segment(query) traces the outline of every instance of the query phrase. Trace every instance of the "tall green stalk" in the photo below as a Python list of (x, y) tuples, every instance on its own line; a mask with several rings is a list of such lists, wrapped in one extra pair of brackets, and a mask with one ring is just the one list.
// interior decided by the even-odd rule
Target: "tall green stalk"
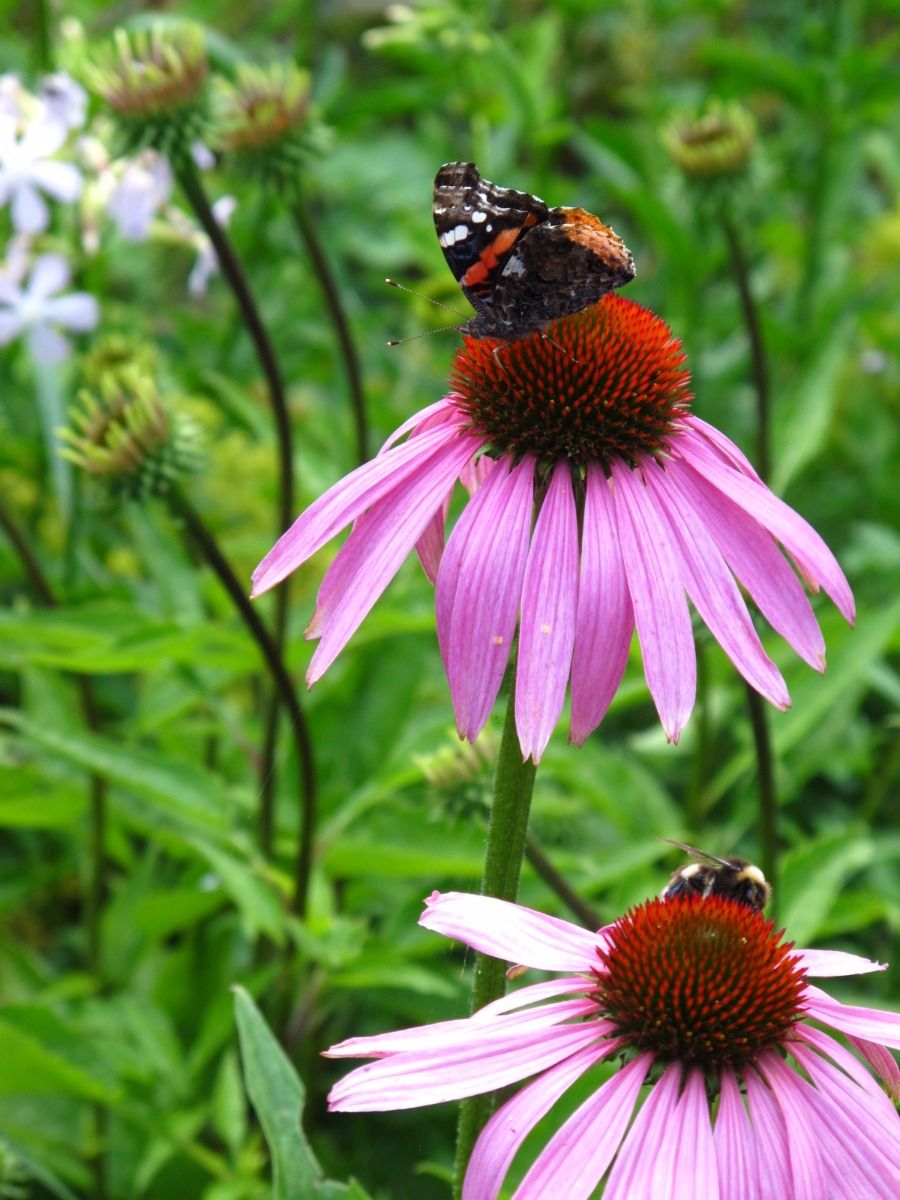
[[(517, 899), (522, 863), (525, 854), (527, 834), (536, 767), (530, 759), (523, 762), (515, 722), (515, 679), (511, 670), (508, 685), (507, 709), (498, 757), (481, 892), (486, 895), (513, 902)], [(489, 1094), (466, 1099), (461, 1103), (457, 1141), (454, 1188), (454, 1196), (460, 1198), (465, 1170), (477, 1137), (496, 1106), (496, 1096)], [(474, 1012), (504, 995), (506, 983), (505, 967), (502, 961), (490, 955), (477, 953), (470, 1012)]]

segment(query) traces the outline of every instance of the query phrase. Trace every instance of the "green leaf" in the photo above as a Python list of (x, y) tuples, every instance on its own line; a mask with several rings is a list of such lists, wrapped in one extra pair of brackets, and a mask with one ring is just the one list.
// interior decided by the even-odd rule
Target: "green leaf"
[(236, 1019), (240, 1043), (245, 1083), (249, 1097), (259, 1118), (271, 1155), (273, 1175), (273, 1200), (295, 1200), (317, 1194), (322, 1172), (302, 1133), (301, 1122), (305, 1093), (300, 1079), (265, 1022), (249, 993), (237, 985), (234, 989)]

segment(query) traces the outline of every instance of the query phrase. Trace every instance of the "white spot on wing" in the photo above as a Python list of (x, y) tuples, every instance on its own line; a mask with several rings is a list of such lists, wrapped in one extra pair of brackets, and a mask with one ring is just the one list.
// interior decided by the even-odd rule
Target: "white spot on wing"
[(474, 224), (479, 224), (484, 222), (487, 218), (487, 213), (483, 211), (475, 211), (472, 216), (472, 220)]

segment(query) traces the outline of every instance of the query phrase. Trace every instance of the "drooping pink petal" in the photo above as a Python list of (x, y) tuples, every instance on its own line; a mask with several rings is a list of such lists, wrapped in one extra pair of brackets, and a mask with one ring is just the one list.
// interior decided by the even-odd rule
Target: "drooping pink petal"
[(604, 1200), (658, 1200), (669, 1196), (672, 1179), (671, 1166), (679, 1133), (676, 1120), (682, 1067), (673, 1063), (668, 1066), (660, 1079), (652, 1088), (625, 1139), (611, 1170), (604, 1192)]
[(696, 686), (696, 661), (691, 622), (677, 560), (673, 551), (667, 526), (661, 519), (639, 471), (617, 461), (612, 468), (615, 508), (620, 545), (644, 661), (645, 677), (668, 739), (676, 742), (693, 706)]
[(900, 1014), (843, 1004), (814, 986), (808, 986), (806, 990), (805, 1003), (807, 1015), (849, 1036), (858, 1037), (900, 1050)]
[(756, 469), (741, 449), (722, 432), (692, 412), (682, 418), (683, 424), (690, 427), (703, 437), (727, 460), (737, 469), (758, 482), (763, 482)]
[(624, 674), (634, 627), (634, 615), (619, 544), (614, 507), (607, 480), (600, 465), (592, 462), (587, 469), (581, 548), (581, 563), (571, 676), (571, 717), (570, 740), (579, 746), (603, 719)]
[(278, 583), (305, 561), (343, 528), (413, 475), (419, 473), (427, 462), (441, 455), (460, 436), (456, 426), (445, 426), (413, 439), (362, 465), (340, 480), (306, 509), (263, 559), (253, 573), (253, 596), (258, 596)]
[(420, 434), (452, 421), (456, 412), (452, 396), (446, 396), (415, 413), (408, 418), (396, 429), (389, 436), (378, 451), (378, 458), (393, 446), (406, 434), (415, 431)]
[(433, 586), (436, 582), (437, 574), (444, 548), (446, 523), (452, 491), (450, 492), (427, 525), (422, 535), (416, 544), (416, 552), (426, 576)]
[[(880, 1086), (863, 1064), (840, 1043), (823, 1031), (805, 1023), (800, 1023), (795, 1026), (791, 1050), (793, 1051), (796, 1043), (801, 1042), (813, 1047), (818, 1053), (828, 1057), (847, 1074), (862, 1088), (882, 1099), (887, 1099)], [(888, 1060), (894, 1062), (893, 1057), (885, 1050)]]
[(788, 1067), (776, 1053), (769, 1051), (758, 1055), (756, 1066), (771, 1089), (784, 1121), (787, 1135), (788, 1153), (794, 1200), (821, 1200), (829, 1194), (821, 1152), (817, 1143), (813, 1102), (799, 1086), (801, 1082), (798, 1075)]
[(830, 1177), (830, 1188), (823, 1190), (822, 1195), (864, 1196), (868, 1200), (896, 1200), (898, 1180), (900, 1176), (900, 1119), (893, 1111), (888, 1123), (864, 1093), (821, 1058), (801, 1048), (799, 1060), (809, 1072), (815, 1086), (811, 1086), (779, 1059), (777, 1065), (768, 1061), (767, 1070), (779, 1076), (778, 1088), (783, 1090), (786, 1104), (792, 1098), (795, 1109), (802, 1109), (812, 1131), (817, 1153)]
[(882, 964), (848, 952), (813, 949), (794, 949), (791, 956), (798, 960), (804, 971), (809, 977), (833, 977), (855, 975), (887, 970), (887, 964)]
[(689, 429), (677, 442), (677, 453), (689, 463), (715, 487), (744, 509), (775, 536), (786, 548), (811, 586), (824, 588), (848, 622), (853, 623), (855, 614), (852, 592), (839, 564), (819, 534), (798, 514), (761, 483), (749, 478), (724, 462), (704, 438)]
[[(844, 1072), (798, 1041), (791, 1044), (791, 1052), (796, 1060), (809, 1076), (818, 1092), (829, 1097), (836, 1109), (843, 1113), (851, 1124), (865, 1129), (868, 1141), (881, 1147), (884, 1169), (895, 1172), (895, 1178), (900, 1180), (900, 1116), (884, 1092), (876, 1086), (864, 1070), (862, 1075), (867, 1076), (865, 1086), (861, 1086)], [(870, 1146), (864, 1148), (869, 1156), (873, 1156), (880, 1151)]]
[(787, 1139), (787, 1129), (784, 1119), (771, 1091), (752, 1069), (746, 1069), (743, 1075), (756, 1142), (759, 1167), (758, 1183), (760, 1200), (793, 1200)]
[(463, 1187), (462, 1200), (496, 1200), (507, 1171), (524, 1139), (563, 1094), (595, 1063), (614, 1054), (622, 1043), (617, 1040), (586, 1047), (550, 1069), (518, 1092), (494, 1114), (481, 1133), (470, 1158)]
[(808, 664), (818, 671), (825, 670), (825, 642), (805, 590), (772, 536), (753, 518), (684, 462), (673, 459), (667, 465), (667, 476), (694, 508), (733, 573), (747, 590), (769, 623)]
[(691, 505), (685, 502), (677, 489), (668, 486), (663, 469), (648, 464), (643, 476), (655, 499), (657, 510), (668, 524), (671, 546), (680, 565), (683, 583), (698, 612), (741, 675), (775, 706), (783, 710), (790, 706), (790, 698), (782, 676), (765, 652), (734, 579), (705, 526)]
[(572, 1026), (566, 1025), (546, 1030), (537, 1039), (531, 1033), (507, 1035), (501, 1030), (493, 1031), (482, 1025), (481, 1034), (453, 1047), (407, 1054), (395, 1054), (366, 1064), (351, 1072), (336, 1084), (329, 1095), (329, 1106), (332, 1111), (386, 1111), (418, 1107), (484, 1093), (515, 1083), (547, 1069), (598, 1039), (595, 1022), (587, 1022)]
[(725, 1200), (725, 1194), (720, 1192), (717, 1163), (710, 1117), (710, 1112), (703, 1071), (695, 1066), (688, 1073), (678, 1107), (680, 1111), (680, 1134), (675, 1141), (675, 1155), (668, 1194), (675, 1198), (684, 1197), (684, 1200), (719, 1200), (721, 1194)]
[(574, 993), (583, 995), (590, 992), (596, 986), (594, 981), (584, 976), (556, 976), (552, 979), (518, 988), (481, 1007), (468, 1019), (474, 1021), (485, 1019), (491, 1019), (546, 1000)]
[(542, 1200), (553, 1195), (572, 1200), (585, 1200), (592, 1194), (616, 1153), (629, 1125), (640, 1090), (652, 1062), (652, 1055), (646, 1053), (638, 1056), (592, 1094), (566, 1121), (549, 1141), (515, 1193), (512, 1200)]
[(516, 726), (523, 759), (530, 757), (537, 763), (546, 747), (563, 707), (572, 659), (578, 584), (578, 526), (569, 465), (564, 461), (555, 468), (536, 522), (524, 574), (518, 651), (516, 669), (515, 712)]
[(508, 471), (508, 461), (498, 464), (464, 510), (449, 539), (441, 561), (436, 586), (437, 628), (460, 736), (473, 741), (486, 723), (502, 680), (515, 630), (531, 528), (534, 460), (528, 456)]
[(426, 908), (419, 920), (419, 925), (454, 939), (479, 951), (507, 961), (549, 971), (590, 971), (599, 967), (598, 947), (606, 943), (603, 935), (580, 928), (568, 922), (510, 902), (486, 896), (452, 892), (433, 894), (426, 902)]
[[(510, 1039), (517, 1037), (540, 1038), (547, 1030), (595, 1015), (597, 1008), (596, 1002), (581, 998), (529, 1008), (498, 1019), (483, 1020), (483, 1009), (475, 1017), (455, 1019), (373, 1035), (349, 1038), (328, 1048), (322, 1055), (328, 1058), (372, 1058), (379, 1059), (398, 1054), (412, 1055), (425, 1052), (433, 1054), (448, 1050), (453, 1051), (461, 1044), (493, 1045), (497, 1038)], [(606, 1035), (612, 1027), (611, 1022), (598, 1018), (591, 1024), (598, 1038)]]
[(471, 497), (485, 481), (488, 475), (497, 464), (496, 460), (486, 453), (473, 458), (461, 474), (461, 481)]
[(307, 633), (308, 637), (322, 636), (308, 670), (307, 681), (311, 686), (332, 663), (374, 604), (410, 552), (472, 451), (472, 439), (461, 437), (449, 443), (441, 454), (430, 459), (380, 502), (359, 518), (353, 531), (327, 572), (318, 594), (316, 611)]
[(884, 1084), (891, 1099), (896, 1103), (900, 1102), (900, 1067), (889, 1050), (876, 1043), (848, 1035), (848, 1040), (869, 1064)]
[(757, 1154), (757, 1143), (737, 1081), (732, 1071), (726, 1068), (720, 1073), (720, 1096), (713, 1136), (718, 1168), (719, 1187), (723, 1197), (739, 1197), (743, 1200), (760, 1200), (758, 1181), (761, 1168)]

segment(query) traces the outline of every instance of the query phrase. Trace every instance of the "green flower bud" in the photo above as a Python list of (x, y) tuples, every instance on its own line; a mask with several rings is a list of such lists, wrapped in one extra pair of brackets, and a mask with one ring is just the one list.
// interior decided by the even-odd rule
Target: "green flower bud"
[(219, 78), (215, 80), (213, 142), (216, 149), (232, 157), (241, 168), (279, 186), (294, 180), (310, 150), (311, 132), (309, 112), (309, 76), (292, 62), (286, 61), (262, 67), (243, 64), (238, 67), (235, 82)]
[(665, 143), (672, 157), (685, 174), (694, 179), (710, 179), (736, 175), (745, 169), (756, 142), (756, 127), (752, 114), (736, 102), (723, 103), (713, 100), (703, 113), (693, 118), (680, 117), (673, 120), (663, 133)]

